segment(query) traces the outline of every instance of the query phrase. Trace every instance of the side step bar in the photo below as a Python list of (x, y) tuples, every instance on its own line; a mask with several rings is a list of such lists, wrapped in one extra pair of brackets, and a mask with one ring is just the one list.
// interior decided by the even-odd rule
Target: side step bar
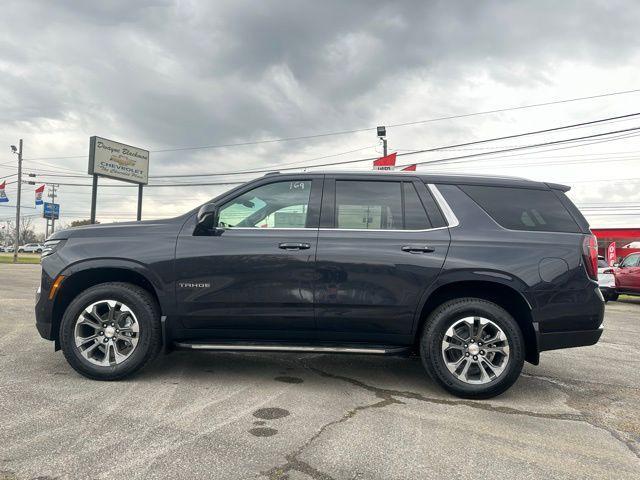
[(240, 344), (222, 343), (218, 344), (212, 343), (196, 343), (176, 342), (175, 347), (180, 349), (201, 350), (230, 351), (298, 352), (331, 353), (366, 354), (389, 355), (407, 353), (410, 351), (410, 347), (384, 346), (374, 346), (370, 347), (360, 346), (326, 346), (270, 344)]

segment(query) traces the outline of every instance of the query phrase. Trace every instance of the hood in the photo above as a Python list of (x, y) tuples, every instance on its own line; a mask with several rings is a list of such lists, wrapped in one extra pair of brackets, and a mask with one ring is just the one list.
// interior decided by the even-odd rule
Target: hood
[(174, 232), (177, 234), (186, 219), (186, 216), (174, 217), (176, 218), (154, 220), (136, 221), (88, 225), (70, 228), (54, 232), (47, 240), (59, 240), (73, 238), (112, 237), (124, 237), (144, 235), (164, 234)]

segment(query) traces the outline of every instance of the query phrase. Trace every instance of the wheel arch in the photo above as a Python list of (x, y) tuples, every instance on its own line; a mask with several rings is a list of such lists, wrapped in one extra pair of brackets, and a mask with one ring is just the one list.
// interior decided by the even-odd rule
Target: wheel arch
[(431, 312), (444, 302), (457, 298), (466, 297), (480, 298), (494, 303), (502, 307), (513, 316), (522, 331), (525, 342), (525, 358), (527, 362), (538, 365), (539, 361), (539, 354), (537, 337), (530, 305), (528, 301), (521, 292), (511, 286), (493, 280), (475, 279), (473, 280), (456, 280), (437, 286), (433, 291), (429, 293), (419, 313), (419, 322), (414, 341), (418, 345), (426, 320)]
[(62, 286), (55, 298), (52, 310), (52, 332), (57, 350), (59, 346), (59, 331), (61, 320), (68, 306), (79, 293), (93, 286), (114, 281), (134, 284), (148, 291), (154, 298), (162, 315), (166, 308), (166, 301), (162, 301), (166, 296), (158, 279), (142, 266), (134, 262), (106, 260), (107, 261), (88, 262), (81, 264), (76, 264), (61, 273), (65, 276)]

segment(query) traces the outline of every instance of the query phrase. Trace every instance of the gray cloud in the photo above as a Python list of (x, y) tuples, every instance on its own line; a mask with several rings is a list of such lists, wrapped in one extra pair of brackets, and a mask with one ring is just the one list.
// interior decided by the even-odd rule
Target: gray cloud
[[(98, 134), (154, 148), (214, 144), (372, 126), (385, 120), (415, 120), (396, 116), (403, 114), (446, 114), (479, 109), (469, 101), (480, 77), (510, 90), (521, 89), (523, 93), (516, 103), (528, 103), (527, 92), (553, 86), (558, 65), (566, 62), (612, 69), (629, 64), (638, 54), (637, 28), (640, 12), (634, 1), (447, 2), (291, 1), (248, 2), (228, 1), (209, 2), (160, 0), (103, 2), (18, 0), (4, 2), (0, 49), (0, 132), (30, 132), (33, 148), (55, 154), (84, 152), (88, 135)], [(264, 157), (285, 159), (292, 149), (311, 152), (316, 142), (300, 142), (235, 151), (187, 152), (154, 156), (154, 172), (192, 168), (211, 170), (212, 156), (221, 165), (257, 165)], [(467, 139), (477, 128), (477, 123), (433, 124), (428, 136), (399, 133), (398, 138), (413, 147), (428, 142)], [(339, 149), (351, 139), (327, 140), (327, 148)], [(485, 103), (497, 107), (503, 103), (500, 93)], [(593, 92), (612, 90), (608, 84), (593, 84)], [(427, 90), (412, 100), (407, 94), (417, 87)], [(42, 135), (60, 130), (59, 143)], [(73, 160), (64, 165), (84, 169), (83, 162)], [(487, 130), (492, 120), (482, 120)]]

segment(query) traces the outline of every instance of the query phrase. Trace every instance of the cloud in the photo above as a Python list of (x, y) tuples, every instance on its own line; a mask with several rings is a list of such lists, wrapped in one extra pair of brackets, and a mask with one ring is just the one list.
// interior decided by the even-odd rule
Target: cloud
[[(24, 135), (29, 156), (60, 156), (87, 152), (88, 136), (96, 134), (149, 148), (220, 144), (374, 126), (380, 123), (397, 122), (637, 87), (640, 74), (634, 65), (639, 57), (637, 34), (640, 12), (632, 1), (448, 2), (444, 1), (256, 2), (222, 1), (113, 1), (107, 2), (12, 0), (3, 3), (3, 27), (0, 39), (0, 141), (12, 142)], [(506, 114), (390, 131), (390, 144), (405, 148), (461, 141), (546, 126), (629, 111), (624, 100), (521, 114)], [(320, 156), (376, 143), (372, 132), (357, 135), (235, 149), (194, 151), (152, 155), (152, 173), (180, 173), (255, 166)], [(85, 171), (85, 160), (60, 160), (65, 167)], [(130, 202), (111, 197), (106, 202), (115, 209), (129, 208)], [(80, 203), (81, 195), (68, 194), (69, 202)], [(558, 176), (572, 172), (557, 168)], [(0, 154), (0, 163), (12, 160)], [(525, 175), (540, 173), (529, 169)]]

